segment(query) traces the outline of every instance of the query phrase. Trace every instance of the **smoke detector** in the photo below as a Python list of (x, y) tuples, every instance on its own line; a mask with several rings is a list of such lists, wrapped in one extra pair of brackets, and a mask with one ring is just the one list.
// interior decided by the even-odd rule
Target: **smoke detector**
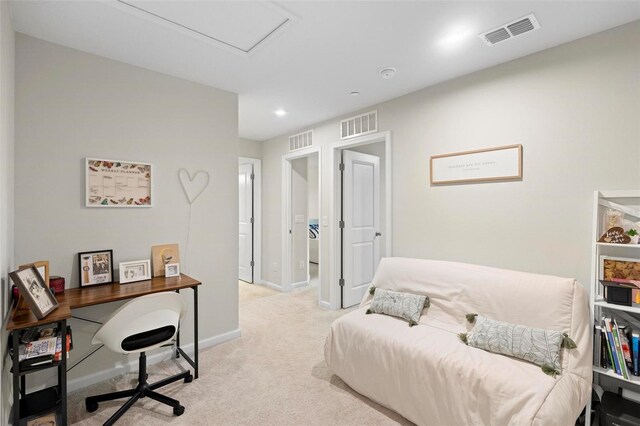
[(384, 68), (379, 71), (379, 72), (383, 79), (389, 79), (393, 78), (396, 72), (396, 69), (392, 67), (387, 67), (389, 68)]
[(530, 14), (528, 15), (479, 35), (483, 42), (489, 46), (492, 46), (496, 44), (532, 31), (539, 29), (540, 25), (534, 14)]

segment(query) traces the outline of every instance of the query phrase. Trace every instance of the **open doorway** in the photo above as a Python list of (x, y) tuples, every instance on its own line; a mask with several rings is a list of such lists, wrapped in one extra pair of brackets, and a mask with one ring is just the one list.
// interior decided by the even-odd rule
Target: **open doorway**
[(319, 147), (311, 148), (288, 154), (283, 157), (283, 267), (282, 291), (286, 291), (307, 286), (317, 288), (318, 302), (320, 297), (322, 250), (322, 244), (323, 238), (320, 225), (321, 205), (321, 152)]
[(248, 283), (261, 283), (261, 160), (240, 157), (239, 162), (239, 241), (238, 279)]
[(333, 145), (331, 153), (333, 170), (330, 200), (332, 204), (330, 210), (332, 227), (331, 234), (333, 252), (331, 260), (331, 275), (335, 280), (331, 280), (329, 289), (332, 309), (346, 308), (359, 303), (371, 284), (380, 259), (392, 255), (391, 200), (391, 136), (389, 132), (381, 132)]

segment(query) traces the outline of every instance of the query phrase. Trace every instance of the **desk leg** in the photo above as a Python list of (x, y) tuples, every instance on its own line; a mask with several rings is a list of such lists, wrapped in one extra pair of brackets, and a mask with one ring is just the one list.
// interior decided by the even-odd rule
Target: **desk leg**
[[(175, 353), (176, 359), (180, 357), (180, 351), (177, 349), (180, 348), (180, 328), (179, 328), (177, 333), (176, 340), (176, 349)], [(175, 292), (179, 294), (180, 292), (180, 290), (176, 290)]]
[(20, 425), (20, 392), (23, 391), (19, 389), (20, 385), (19, 374), (19, 330), (15, 330), (12, 332), (13, 340), (13, 355), (12, 359), (13, 375), (13, 425)]
[(60, 324), (62, 328), (61, 339), (62, 344), (61, 363), (58, 367), (58, 382), (61, 394), (61, 425), (67, 425), (67, 352), (66, 348), (67, 336), (67, 324), (66, 320), (62, 320)]
[(193, 287), (194, 307), (194, 346), (195, 368), (195, 374), (194, 376), (196, 380), (199, 376), (199, 361), (198, 340), (199, 342), (198, 333), (198, 285)]

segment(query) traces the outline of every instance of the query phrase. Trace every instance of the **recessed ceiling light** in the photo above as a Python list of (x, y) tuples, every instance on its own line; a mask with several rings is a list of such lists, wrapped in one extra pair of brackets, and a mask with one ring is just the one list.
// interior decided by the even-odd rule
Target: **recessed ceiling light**
[(389, 79), (393, 78), (396, 72), (396, 69), (392, 67), (387, 67), (389, 68), (384, 68), (379, 71), (379, 72), (383, 79)]
[(450, 31), (436, 42), (441, 48), (451, 48), (459, 45), (467, 39), (474, 35), (470, 28), (466, 27), (459, 27)]
[(288, 112), (283, 109), (279, 109), (273, 112), (278, 116), (281, 117), (287, 114), (287, 113)]
[(353, 91), (349, 93), (351, 94), (349, 95), (356, 97), (354, 96), (359, 96), (360, 94), (361, 93), (357, 91)]

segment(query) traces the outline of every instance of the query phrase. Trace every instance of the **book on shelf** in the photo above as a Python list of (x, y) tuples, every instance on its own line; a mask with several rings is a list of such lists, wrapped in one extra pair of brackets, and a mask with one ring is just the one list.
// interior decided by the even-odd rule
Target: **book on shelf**
[(640, 367), (639, 363), (640, 353), (640, 330), (636, 331), (632, 330), (630, 326), (619, 324), (617, 319), (603, 316), (599, 324), (594, 324), (594, 366), (606, 369), (610, 369), (627, 380), (632, 376), (640, 376)]
[[(20, 370), (24, 370), (35, 369), (41, 366), (61, 361), (62, 357), (62, 334), (60, 329), (50, 327), (40, 329), (35, 332), (23, 332), (24, 338), (31, 340), (20, 344), (18, 350), (18, 357)], [(67, 325), (67, 332), (66, 351), (68, 356), (69, 352), (73, 347), (71, 327)], [(13, 347), (10, 352), (13, 353)]]

